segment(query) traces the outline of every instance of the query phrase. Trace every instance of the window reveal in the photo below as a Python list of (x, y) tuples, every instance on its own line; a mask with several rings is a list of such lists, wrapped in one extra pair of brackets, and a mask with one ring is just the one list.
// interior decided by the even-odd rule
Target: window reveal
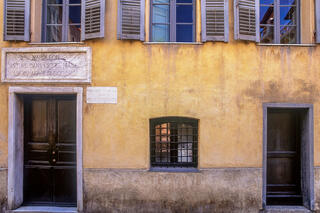
[(198, 121), (194, 119), (181, 118), (173, 117), (168, 118), (153, 119), (149, 122), (151, 122), (151, 164), (152, 166), (173, 167), (197, 167), (197, 153), (198, 145), (197, 147), (198, 137)]

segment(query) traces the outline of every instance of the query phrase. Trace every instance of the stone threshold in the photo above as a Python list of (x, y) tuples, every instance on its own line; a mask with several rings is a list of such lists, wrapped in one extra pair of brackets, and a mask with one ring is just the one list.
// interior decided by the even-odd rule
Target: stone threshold
[(75, 207), (61, 207), (43, 206), (22, 206), (15, 210), (9, 210), (5, 212), (8, 213), (77, 213), (77, 208)]
[(309, 213), (312, 212), (303, 206), (268, 206), (261, 212), (266, 213)]

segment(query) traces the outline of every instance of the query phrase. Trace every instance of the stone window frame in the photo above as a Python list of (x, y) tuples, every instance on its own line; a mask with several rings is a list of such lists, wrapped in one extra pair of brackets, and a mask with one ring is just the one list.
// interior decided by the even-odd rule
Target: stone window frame
[(23, 145), (23, 103), (20, 99), (19, 95), (26, 94), (61, 94), (59, 95), (68, 94), (72, 94), (76, 95), (77, 112), (76, 119), (77, 133), (76, 135), (77, 143), (76, 147), (77, 153), (77, 212), (83, 212), (83, 165), (82, 132), (82, 116), (83, 94), (83, 88), (79, 87), (9, 87), (9, 106), (8, 129), (8, 209), (13, 211), (18, 208), (23, 204), (23, 174), (23, 169), (24, 161), (23, 156), (24, 152)]

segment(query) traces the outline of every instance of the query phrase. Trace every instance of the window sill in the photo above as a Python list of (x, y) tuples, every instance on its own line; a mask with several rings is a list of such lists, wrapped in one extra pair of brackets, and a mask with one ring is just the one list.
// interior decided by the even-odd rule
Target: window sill
[(145, 45), (203, 45), (203, 43), (201, 42), (144, 42)]
[(86, 43), (82, 42), (36, 42), (34, 43), (27, 43), (30, 45), (68, 45), (72, 44), (77, 45), (83, 45)]
[(196, 168), (183, 168), (175, 167), (171, 168), (167, 167), (153, 167), (149, 169), (149, 172), (158, 172), (175, 173), (201, 173), (199, 172), (201, 171)]
[(258, 46), (287, 46), (292, 47), (290, 46), (296, 47), (294, 46), (301, 47), (315, 47), (318, 45), (314, 44), (271, 44), (257, 43)]

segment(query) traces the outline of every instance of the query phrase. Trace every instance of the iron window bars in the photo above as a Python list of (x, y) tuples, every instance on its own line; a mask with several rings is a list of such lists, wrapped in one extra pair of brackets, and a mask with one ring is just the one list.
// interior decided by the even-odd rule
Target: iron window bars
[(196, 119), (180, 117), (163, 117), (161, 118), (150, 119), (150, 145), (151, 167), (197, 167), (198, 163), (198, 120)]

